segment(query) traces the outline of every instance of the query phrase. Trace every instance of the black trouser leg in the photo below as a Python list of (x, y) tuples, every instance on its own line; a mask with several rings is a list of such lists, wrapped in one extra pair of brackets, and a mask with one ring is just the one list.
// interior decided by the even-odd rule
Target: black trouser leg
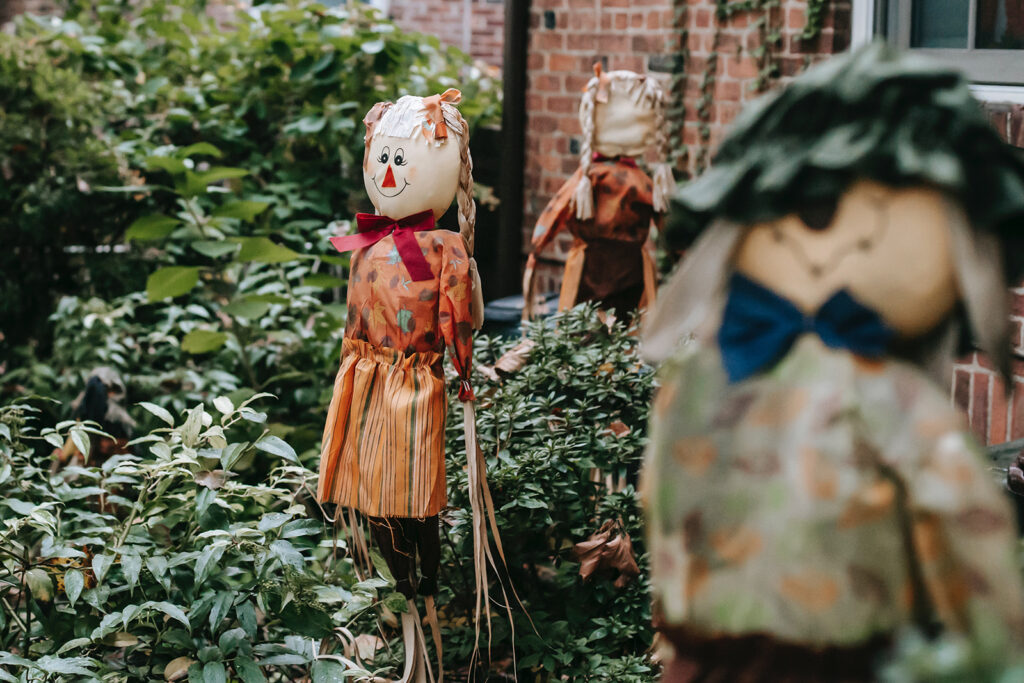
[(438, 588), (438, 577), (440, 557), (439, 520), (437, 515), (420, 520), (407, 520), (416, 524), (416, 545), (419, 556), (420, 583), (417, 591), (423, 596), (436, 595)]
[(396, 589), (408, 599), (412, 599), (416, 593), (413, 588), (412, 579), (415, 547), (413, 538), (408, 534), (405, 522), (414, 520), (407, 520), (400, 518), (389, 518), (369, 517), (372, 538), (383, 557), (396, 582)]

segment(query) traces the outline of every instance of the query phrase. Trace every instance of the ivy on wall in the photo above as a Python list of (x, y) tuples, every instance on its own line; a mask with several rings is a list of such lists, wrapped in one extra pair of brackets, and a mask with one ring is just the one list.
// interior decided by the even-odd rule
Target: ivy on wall
[[(695, 171), (698, 175), (707, 168), (710, 152), (710, 140), (716, 78), (722, 34), (734, 17), (742, 15), (756, 15), (750, 23), (759, 33), (758, 45), (750, 50), (750, 54), (757, 62), (759, 71), (751, 87), (757, 92), (764, 92), (776, 82), (780, 75), (778, 53), (782, 42), (783, 14), (780, 0), (715, 0), (713, 19), (714, 31), (711, 48), (707, 56), (700, 79), (700, 93), (695, 104), (699, 142), (694, 158)], [(688, 0), (674, 0), (674, 24), (679, 40), (679, 50), (673, 74), (672, 89), (675, 101), (670, 113), (674, 145), (673, 160), (676, 168), (688, 168), (689, 151), (684, 143), (687, 67), (690, 62), (690, 53), (688, 47)], [(821, 33), (829, 0), (806, 0), (806, 21), (799, 38), (805, 42), (815, 40)]]

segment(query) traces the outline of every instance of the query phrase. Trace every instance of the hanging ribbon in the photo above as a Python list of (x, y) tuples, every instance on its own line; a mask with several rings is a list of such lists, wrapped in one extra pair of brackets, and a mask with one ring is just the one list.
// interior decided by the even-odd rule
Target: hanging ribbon
[(380, 215), (360, 213), (356, 215), (356, 220), (358, 233), (354, 235), (331, 237), (330, 242), (340, 253), (370, 246), (393, 233), (395, 245), (405, 267), (413, 281), (432, 280), (434, 276), (429, 264), (423, 254), (414, 233), (434, 229), (435, 223), (433, 211), (427, 210), (399, 220)]
[(603, 72), (602, 66), (600, 62), (596, 62), (593, 66), (595, 75), (598, 79), (598, 85), (595, 97), (595, 101), (601, 103), (607, 103), (609, 99), (609, 90), (611, 82), (611, 77)]

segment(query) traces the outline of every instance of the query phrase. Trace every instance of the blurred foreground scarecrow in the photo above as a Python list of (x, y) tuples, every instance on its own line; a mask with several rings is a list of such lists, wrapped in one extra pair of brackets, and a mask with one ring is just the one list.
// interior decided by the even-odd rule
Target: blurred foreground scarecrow
[(645, 354), (664, 364), (641, 487), (649, 525), (652, 584), (661, 630), (673, 646), (665, 681), (868, 681), (897, 630), (914, 624), (930, 635), (940, 630), (965, 636), (982, 657), (999, 658), (1024, 641), (1024, 592), (1016, 559), (1016, 529), (1007, 503), (986, 472), (985, 456), (947, 396), (949, 362), (968, 337), (1005, 371), (1008, 366), (1007, 278), (1021, 275), (1020, 222), (1024, 217), (1024, 167), (1016, 151), (998, 139), (960, 74), (877, 44), (820, 65), (742, 113), (709, 172), (677, 193), (670, 231), (700, 230), (701, 236), (664, 292), (645, 332)]

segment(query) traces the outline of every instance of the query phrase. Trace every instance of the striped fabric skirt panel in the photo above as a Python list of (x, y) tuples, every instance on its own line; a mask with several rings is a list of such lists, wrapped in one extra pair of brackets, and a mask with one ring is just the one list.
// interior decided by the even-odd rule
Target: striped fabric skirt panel
[(318, 491), (318, 500), (353, 508), (369, 516), (422, 518), (438, 514), (446, 504), (445, 467), (444, 458), (447, 403), (444, 380), (440, 373), (441, 354), (435, 353), (404, 354), (397, 350), (377, 347), (362, 341), (346, 338), (323, 436)]

